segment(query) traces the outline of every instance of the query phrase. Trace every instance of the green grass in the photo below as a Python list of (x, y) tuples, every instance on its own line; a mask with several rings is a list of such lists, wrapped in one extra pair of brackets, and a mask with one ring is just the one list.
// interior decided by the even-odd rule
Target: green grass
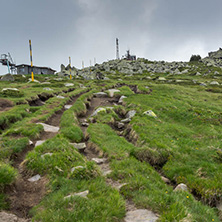
[[(62, 221), (66, 222), (79, 221), (90, 221), (94, 222), (101, 221), (120, 221), (124, 217), (125, 213), (125, 204), (123, 199), (118, 191), (108, 186), (105, 181), (101, 176), (91, 180), (70, 180), (65, 178), (57, 177), (51, 182), (51, 193), (36, 207), (32, 210), (32, 214), (34, 215), (33, 219), (38, 221), (39, 220), (47, 222), (58, 222)], [(63, 198), (71, 194), (81, 192), (89, 189), (89, 194), (87, 195), (87, 199), (80, 197), (73, 197), (69, 199), (65, 199)]]
[(6, 163), (0, 162), (0, 188), (4, 187), (4, 186), (12, 183), (15, 179), (17, 175), (17, 172), (13, 167)]
[(121, 188), (121, 193), (127, 198), (133, 201), (138, 208), (147, 208), (152, 210), (160, 215), (160, 221), (178, 221), (188, 217), (191, 217), (193, 221), (210, 221), (213, 219), (219, 221), (216, 210), (204, 205), (198, 201), (188, 192), (174, 192), (171, 186), (167, 186), (162, 180), (159, 174), (154, 169), (152, 166), (145, 162), (141, 162), (135, 158), (129, 156), (130, 154), (134, 155), (138, 152), (138, 148), (134, 146), (123, 138), (117, 136), (113, 130), (109, 126), (102, 124), (91, 124), (88, 130), (91, 141), (95, 143), (111, 160), (111, 167), (113, 171), (110, 176), (112, 178), (128, 185), (126, 185)]

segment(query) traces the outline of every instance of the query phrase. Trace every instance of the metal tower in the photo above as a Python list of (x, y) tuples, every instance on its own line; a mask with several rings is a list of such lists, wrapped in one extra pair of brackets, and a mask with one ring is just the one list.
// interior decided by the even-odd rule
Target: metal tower
[(116, 59), (119, 60), (120, 59), (119, 56), (119, 45), (118, 38), (116, 38)]
[(12, 75), (14, 73), (15, 75), (16, 71), (16, 65), (11, 56), (9, 52), (8, 54), (2, 54), (0, 59), (0, 63), (2, 63), (2, 65), (6, 65), (8, 67), (8, 71), (10, 74), (10, 68), (11, 70)]

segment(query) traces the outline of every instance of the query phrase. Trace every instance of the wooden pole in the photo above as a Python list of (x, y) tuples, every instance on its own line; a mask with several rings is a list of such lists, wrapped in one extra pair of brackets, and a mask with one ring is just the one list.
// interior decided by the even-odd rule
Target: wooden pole
[(33, 82), (34, 80), (33, 67), (32, 55), (32, 51), (31, 40), (29, 40), (30, 51), (30, 55), (31, 67), (31, 78)]

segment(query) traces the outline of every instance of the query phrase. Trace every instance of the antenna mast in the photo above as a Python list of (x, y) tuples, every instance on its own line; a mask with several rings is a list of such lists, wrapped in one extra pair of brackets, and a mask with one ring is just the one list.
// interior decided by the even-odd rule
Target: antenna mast
[(118, 38), (116, 38), (116, 59), (119, 60), (120, 59), (119, 56), (119, 45)]

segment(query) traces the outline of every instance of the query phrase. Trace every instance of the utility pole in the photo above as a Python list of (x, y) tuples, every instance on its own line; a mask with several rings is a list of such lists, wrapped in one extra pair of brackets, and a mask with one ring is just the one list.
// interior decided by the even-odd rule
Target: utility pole
[(71, 57), (69, 57), (69, 67), (70, 75), (70, 79), (72, 79), (71, 72)]
[(84, 61), (82, 61), (82, 68), (84, 72)]
[(29, 40), (30, 52), (31, 68), (31, 78), (33, 82), (34, 80), (33, 67), (32, 55), (32, 51), (31, 40)]
[(118, 38), (116, 38), (116, 59), (119, 60), (120, 59), (119, 56), (119, 45)]

